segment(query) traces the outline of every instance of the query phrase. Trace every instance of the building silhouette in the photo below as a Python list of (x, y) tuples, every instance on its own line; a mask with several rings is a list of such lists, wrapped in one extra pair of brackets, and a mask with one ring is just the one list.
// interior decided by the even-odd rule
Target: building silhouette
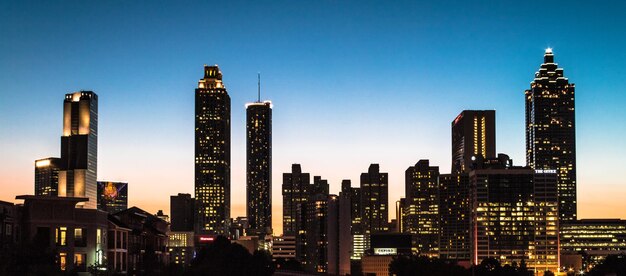
[(291, 173), (283, 173), (282, 196), (283, 194), (283, 231), (285, 236), (296, 235), (298, 231), (296, 227), (297, 205), (306, 201), (310, 184), (310, 173), (303, 173), (300, 164), (292, 164)]
[(554, 61), (554, 55), (551, 49), (547, 49), (544, 55), (544, 60), (531, 83), (531, 88), (525, 91), (526, 121), (526, 157), (527, 165), (537, 170), (556, 170), (558, 175), (559, 207), (560, 219), (564, 221), (577, 220), (576, 178), (575, 115), (575, 85), (564, 76), (563, 71)]
[(246, 191), (247, 215), (250, 229), (250, 233), (259, 235), (272, 233), (272, 198), (271, 194), (272, 180), (272, 104), (270, 101), (257, 102), (246, 104), (246, 128), (247, 132), (246, 139), (247, 143), (246, 152), (246, 158), (247, 162), (246, 171)]
[(59, 172), (61, 168), (61, 158), (48, 157), (50, 158), (40, 159), (35, 161), (35, 195), (40, 196), (58, 196), (58, 188)]
[(65, 95), (63, 113), (63, 133), (61, 139), (61, 169), (59, 173), (58, 195), (66, 197), (81, 197), (88, 198), (87, 202), (81, 201), (76, 206), (95, 209), (97, 205), (97, 152), (98, 108), (98, 96), (93, 91), (79, 91), (81, 92), (70, 93)]
[(171, 231), (194, 231), (194, 211), (195, 201), (190, 194), (179, 193), (178, 195), (174, 195), (170, 196), (170, 205), (171, 223), (170, 227)]
[(195, 178), (196, 222), (195, 232), (206, 234), (225, 234), (228, 230), (228, 223), (230, 219), (230, 165), (231, 157), (230, 142), (231, 138), (230, 119), (230, 98), (222, 81), (222, 74), (217, 65), (204, 67), (204, 76), (198, 83), (198, 87), (195, 91)]
[(428, 256), (437, 256), (439, 252), (439, 235), (440, 231), (439, 224), (439, 167), (434, 166), (430, 166), (429, 160), (419, 160), (416, 165), (408, 168), (405, 173), (405, 185), (406, 199), (404, 217), (402, 220), (405, 225), (402, 227), (404, 232), (412, 235), (413, 245), (418, 254)]
[(371, 164), (368, 169), (368, 172), (361, 174), (360, 179), (361, 205), (361, 215), (362, 229), (364, 236), (365, 249), (369, 249), (371, 234), (386, 232), (389, 230), (388, 209), (388, 173), (381, 173), (378, 164)]

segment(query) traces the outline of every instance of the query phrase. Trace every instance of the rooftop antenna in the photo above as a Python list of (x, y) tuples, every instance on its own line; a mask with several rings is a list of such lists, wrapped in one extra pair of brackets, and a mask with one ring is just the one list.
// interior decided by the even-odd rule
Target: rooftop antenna
[(258, 102), (260, 102), (260, 72), (258, 72)]

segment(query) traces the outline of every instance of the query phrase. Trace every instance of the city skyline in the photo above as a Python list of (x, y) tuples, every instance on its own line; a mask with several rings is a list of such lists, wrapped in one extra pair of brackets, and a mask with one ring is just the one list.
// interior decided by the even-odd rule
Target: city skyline
[[(130, 182), (129, 206), (141, 206), (154, 213), (158, 209), (168, 210), (169, 195), (193, 192), (193, 125), (193, 90), (203, 63), (220, 64), (232, 101), (232, 217), (245, 216), (245, 150), (245, 111), (243, 104), (255, 98), (256, 71), (264, 73), (264, 93), (277, 105), (274, 111), (273, 224), (276, 233), (281, 233), (282, 209), (280, 186), (282, 174), (288, 172), (292, 163), (302, 164), (304, 171), (329, 180), (331, 194), (339, 192), (342, 179), (350, 179), (358, 185), (358, 176), (372, 163), (380, 164), (381, 171), (389, 173), (389, 206), (403, 194), (404, 170), (421, 159), (427, 159), (444, 174), (449, 173), (450, 123), (459, 112), (466, 109), (495, 109), (497, 113), (497, 153), (508, 153), (519, 165), (524, 165), (524, 93), (542, 60), (543, 48), (553, 45), (557, 62), (577, 85), (577, 158), (579, 218), (608, 217), (626, 217), (618, 197), (624, 189), (623, 181), (616, 175), (602, 176), (619, 168), (618, 157), (624, 154), (623, 142), (615, 138), (624, 132), (624, 124), (595, 123), (621, 117), (624, 112), (616, 108), (625, 101), (617, 89), (624, 81), (599, 75), (592, 78), (588, 73), (599, 68), (584, 65), (583, 60), (597, 58), (600, 64), (623, 63), (605, 59), (623, 40), (600, 54), (584, 51), (594, 48), (571, 45), (564, 38), (552, 38), (544, 35), (543, 40), (514, 47), (507, 51), (523, 53), (505, 60), (501, 51), (475, 45), (458, 48), (468, 56), (459, 61), (460, 67), (490, 65), (516, 68), (505, 73), (510, 79), (472, 79), (475, 75), (464, 71), (468, 76), (448, 76), (437, 68), (432, 71), (412, 71), (395, 55), (389, 61), (379, 56), (356, 64), (354, 60), (331, 61), (330, 72), (315, 72), (322, 63), (309, 60), (290, 64), (281, 70), (262, 65), (264, 59), (275, 58), (275, 54), (246, 63), (220, 54), (213, 56), (205, 52), (174, 67), (184, 73), (156, 75), (154, 80), (141, 80), (163, 85), (154, 96), (149, 92), (155, 86), (122, 79), (118, 85), (130, 84), (127, 90), (115, 91), (115, 86), (96, 79), (94, 70), (83, 76), (63, 70), (43, 78), (64, 78), (51, 87), (40, 87), (30, 83), (19, 89), (10, 77), (23, 78), (26, 73), (10, 68), (27, 69), (11, 59), (0, 67), (8, 76), (0, 77), (0, 114), (7, 123), (0, 124), (2, 155), (13, 161), (3, 163), (1, 187), (11, 187), (0, 193), (0, 200), (15, 202), (15, 194), (33, 194), (33, 163), (36, 159), (57, 155), (61, 113), (60, 96), (83, 88), (97, 91), (99, 98), (98, 178)], [(28, 88), (41, 97), (32, 102), (25, 102), (38, 116), (28, 116), (13, 107), (26, 96), (17, 93)], [(382, 91), (360, 83), (371, 82), (370, 75), (379, 73), (385, 83), (397, 82), (380, 97), (374, 97)], [(430, 102), (426, 98), (441, 95), (435, 82), (450, 79), (463, 85), (444, 85), (444, 92), (455, 100)], [(156, 96), (164, 97), (150, 106), (124, 103), (123, 98), (147, 98), (147, 102), (156, 100)], [(363, 138), (371, 124), (382, 127), (388, 133)], [(433, 54), (445, 54), (451, 48), (418, 52), (413, 58), (425, 58)], [(302, 68), (297, 79), (283, 81), (286, 71)], [(450, 92), (465, 86), (488, 87), (488, 91), (467, 87), (467, 95)], [(491, 52), (499, 61), (482, 60), (480, 51)], [(30, 137), (9, 143), (14, 136), (12, 129)], [(378, 48), (374, 47), (349, 56), (353, 58), (364, 56)], [(334, 73), (347, 79), (332, 78), (327, 82), (320, 82), (327, 74)], [(146, 78), (148, 72), (137, 72), (132, 78)], [(446, 60), (451, 61), (460, 54), (450, 52)], [(399, 63), (402, 67), (378, 71), (382, 66), (393, 67)], [(172, 176), (158, 171), (169, 166)], [(331, 37), (329, 41), (340, 44), (344, 39)], [(593, 92), (612, 90), (614, 94), (599, 94)], [(341, 74), (345, 70), (355, 70), (356, 74)], [(27, 149), (18, 147), (28, 143), (35, 145)], [(389, 218), (395, 217), (393, 208), (389, 208)], [(597, 98), (609, 98), (609, 102), (599, 102)], [(459, 64), (446, 69), (453, 73)], [(621, 67), (608, 74), (620, 74)], [(139, 145), (140, 138), (152, 138)], [(479, 100), (472, 99), (473, 95), (485, 96)], [(362, 113), (358, 109), (368, 109), (370, 114)], [(429, 109), (435, 102), (440, 109)], [(323, 87), (321, 93), (318, 84), (331, 84)], [(136, 64), (153, 65), (142, 60)], [(362, 148), (370, 148), (371, 152), (363, 153)], [(428, 64), (418, 64), (420, 68), (428, 68)], [(433, 77), (433, 81), (426, 81), (425, 76)], [(609, 141), (615, 149), (606, 147)], [(176, 92), (169, 95), (168, 87)]]

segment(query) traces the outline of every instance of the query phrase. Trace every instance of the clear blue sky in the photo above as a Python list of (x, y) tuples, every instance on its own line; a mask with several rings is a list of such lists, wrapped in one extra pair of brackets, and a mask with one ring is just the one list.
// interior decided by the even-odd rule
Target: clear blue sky
[(129, 181), (130, 203), (152, 211), (169, 208), (169, 195), (179, 192), (193, 193), (193, 94), (204, 64), (219, 64), (232, 102), (233, 215), (244, 215), (245, 187), (245, 102), (256, 99), (256, 73), (261, 71), (263, 96), (274, 101), (274, 226), (280, 228), (281, 174), (288, 171), (291, 163), (301, 163), (304, 170), (329, 179), (332, 192), (338, 193), (341, 178), (349, 178), (358, 186), (358, 175), (374, 162), (390, 173), (392, 202), (403, 194), (404, 170), (421, 159), (429, 159), (444, 172), (450, 171), (450, 122), (462, 109), (497, 109), (497, 151), (510, 154), (518, 165), (524, 165), (524, 92), (541, 62), (544, 49), (553, 46), (556, 60), (576, 87), (577, 143), (580, 217), (626, 217), (626, 205), (622, 202), (626, 184), (622, 174), (626, 152), (626, 92), (626, 19), (623, 15), (626, 5), (619, 1), (599, 3), (589, 1), (473, 2), (464, 1), (424, 3), (409, 1), (253, 1), (222, 3), (159, 1), (2, 1), (0, 8), (0, 200), (12, 200), (16, 194), (32, 193), (34, 159), (59, 155), (63, 94), (82, 89), (99, 93), (99, 179)]

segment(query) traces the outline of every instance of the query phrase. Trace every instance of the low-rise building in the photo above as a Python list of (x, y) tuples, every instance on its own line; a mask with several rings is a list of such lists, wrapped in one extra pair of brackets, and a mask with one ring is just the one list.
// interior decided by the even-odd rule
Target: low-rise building
[[(588, 270), (603, 260), (609, 255), (622, 254), (626, 254), (626, 220), (614, 219), (582, 219), (580, 220), (563, 222), (560, 229), (561, 260), (561, 268), (579, 270), (579, 269)], [(582, 256), (582, 264), (574, 257), (569, 255), (575, 255)]]

